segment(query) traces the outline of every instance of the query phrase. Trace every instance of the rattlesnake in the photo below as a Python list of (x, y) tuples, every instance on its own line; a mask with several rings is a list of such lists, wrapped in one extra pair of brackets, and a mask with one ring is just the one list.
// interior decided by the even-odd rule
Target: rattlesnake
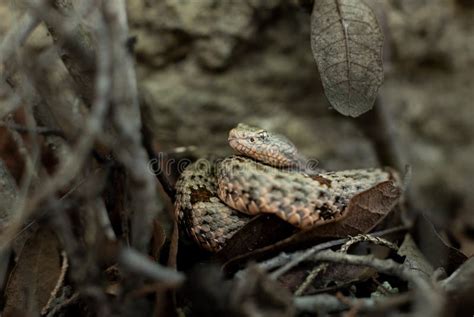
[(394, 172), (377, 168), (339, 171), (335, 172), (322, 172), (310, 176), (304, 164), (306, 162), (298, 153), (295, 146), (283, 136), (243, 124), (239, 125), (230, 131), (228, 140), (230, 145), (238, 154), (219, 160), (198, 160), (186, 168), (181, 175), (176, 185), (176, 199), (175, 208), (181, 228), (204, 249), (215, 252), (221, 249), (227, 240), (249, 221), (251, 215), (262, 213), (271, 213), (299, 228), (305, 229), (342, 218), (345, 214), (347, 205), (351, 197), (387, 180), (397, 181)]

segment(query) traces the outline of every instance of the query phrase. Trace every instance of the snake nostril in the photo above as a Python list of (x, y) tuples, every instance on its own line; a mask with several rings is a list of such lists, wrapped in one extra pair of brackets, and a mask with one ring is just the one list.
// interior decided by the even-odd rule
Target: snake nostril
[(232, 200), (234, 201), (238, 199), (239, 197), (239, 193), (236, 192), (236, 191), (232, 191), (229, 193)]

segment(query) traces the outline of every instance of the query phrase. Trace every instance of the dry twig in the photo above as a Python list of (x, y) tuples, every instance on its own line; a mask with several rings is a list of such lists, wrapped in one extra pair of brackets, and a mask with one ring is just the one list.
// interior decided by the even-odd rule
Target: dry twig
[[(272, 259), (266, 261), (261, 264), (264, 268), (269, 269), (281, 266), (278, 270), (274, 271), (271, 275), (275, 279), (289, 271), (291, 269), (312, 256), (318, 252), (322, 250), (348, 242), (350, 238), (348, 239), (340, 239), (332, 241), (325, 243), (319, 244), (313, 247), (303, 251), (296, 252), (290, 255), (282, 254)], [(406, 227), (402, 226), (376, 232), (370, 234), (374, 237), (381, 236), (400, 231), (408, 229)]]
[(132, 57), (126, 44), (129, 37), (125, 2), (122, 0), (104, 2), (104, 15), (107, 22), (110, 26), (110, 30), (113, 46), (113, 60), (115, 65), (113, 75), (114, 80), (112, 101), (114, 105), (112, 120), (117, 132), (119, 140), (114, 150), (118, 158), (126, 168), (130, 177), (130, 187), (131, 207), (134, 213), (132, 217), (132, 245), (141, 251), (146, 252), (151, 236), (153, 218), (157, 215), (160, 202), (156, 194), (155, 187), (156, 183), (152, 173), (148, 169), (148, 156), (141, 143), (141, 121), (135, 70)]
[(414, 271), (403, 265), (390, 260), (381, 260), (371, 256), (360, 256), (344, 254), (327, 250), (326, 251), (322, 251), (312, 257), (311, 256), (311, 261), (325, 261), (348, 264), (368, 266), (374, 268), (379, 272), (397, 276), (407, 281), (411, 282), (414, 286), (416, 297), (416, 310), (419, 316), (440, 316), (443, 306), (443, 299), (439, 291), (436, 290), (429, 282)]

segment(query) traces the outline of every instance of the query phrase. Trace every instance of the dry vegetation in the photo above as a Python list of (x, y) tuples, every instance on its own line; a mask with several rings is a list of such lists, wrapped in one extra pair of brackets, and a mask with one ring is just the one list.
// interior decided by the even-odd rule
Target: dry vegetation
[[(367, 1), (369, 6), (353, 0), (311, 0), (186, 1), (83, 1), (61, 0), (1, 1), (0, 9), (0, 316), (298, 316), (355, 315), (472, 316), (474, 308), (471, 298), (474, 291), (474, 219), (472, 210), (473, 170), (472, 90), (474, 9), (470, 1), (451, 0), (415, 1)], [(399, 170), (403, 184), (381, 183), (350, 200), (350, 214), (346, 219), (301, 232), (272, 216), (257, 216), (235, 234), (220, 252), (212, 254), (199, 249), (182, 231), (174, 214), (175, 182), (185, 163), (204, 155), (228, 155), (225, 139), (227, 130), (241, 120), (289, 135), (306, 155), (317, 158), (326, 170), (387, 165)], [(332, 18), (344, 24), (330, 24)]]

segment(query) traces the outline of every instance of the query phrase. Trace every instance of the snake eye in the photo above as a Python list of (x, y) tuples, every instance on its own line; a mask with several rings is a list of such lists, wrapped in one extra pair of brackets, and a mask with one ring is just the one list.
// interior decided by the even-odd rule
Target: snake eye
[(256, 140), (253, 138), (254, 137), (250, 138), (250, 142), (252, 142), (252, 143)]

